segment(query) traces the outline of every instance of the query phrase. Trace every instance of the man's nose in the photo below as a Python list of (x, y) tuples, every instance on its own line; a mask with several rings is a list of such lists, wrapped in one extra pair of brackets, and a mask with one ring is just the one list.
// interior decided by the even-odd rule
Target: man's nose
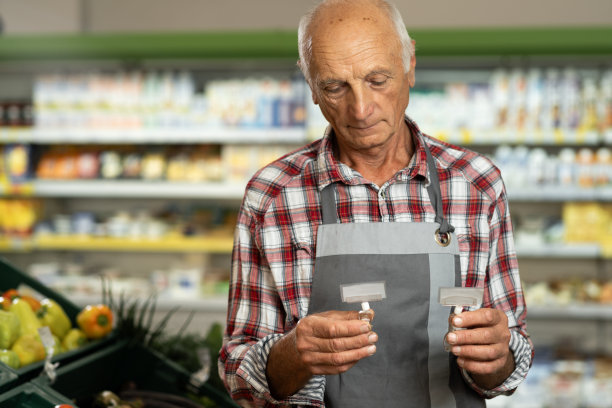
[(373, 110), (373, 104), (371, 92), (367, 89), (357, 87), (352, 89), (352, 99), (349, 104), (349, 108), (352, 115), (356, 120), (366, 120)]

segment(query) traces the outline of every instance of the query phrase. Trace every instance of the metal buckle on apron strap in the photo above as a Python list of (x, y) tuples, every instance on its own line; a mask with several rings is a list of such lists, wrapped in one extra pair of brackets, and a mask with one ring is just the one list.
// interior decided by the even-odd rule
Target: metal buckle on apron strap
[(443, 247), (447, 247), (451, 242), (451, 234), (448, 232), (441, 233), (439, 228), (435, 230), (434, 236), (436, 241), (439, 245)]

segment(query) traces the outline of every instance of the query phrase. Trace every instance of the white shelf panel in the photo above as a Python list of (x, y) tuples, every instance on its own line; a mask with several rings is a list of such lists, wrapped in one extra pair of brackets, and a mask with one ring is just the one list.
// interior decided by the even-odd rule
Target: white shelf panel
[(528, 306), (528, 318), (547, 319), (568, 319), (591, 320), (603, 320), (612, 321), (612, 304), (588, 304), (555, 305), (540, 305)]
[(565, 258), (583, 258), (590, 259), (599, 258), (601, 255), (601, 249), (599, 245), (595, 244), (554, 244), (532, 245), (522, 245), (518, 242), (516, 248), (518, 259), (528, 257)]
[(217, 128), (183, 129), (179, 128), (157, 129), (39, 129), (20, 129), (0, 128), (0, 143), (12, 143), (16, 142), (25, 143), (56, 144), (62, 143), (97, 144), (179, 144), (202, 143), (242, 143), (265, 144), (270, 143), (301, 144), (306, 142), (306, 130), (302, 127), (293, 127), (291, 128), (254, 128), (250, 129), (240, 128)]
[(93, 197), (116, 198), (178, 198), (226, 199), (237, 200), (242, 199), (246, 184), (214, 182), (201, 183), (197, 182), (139, 181), (119, 180), (115, 181), (99, 180), (56, 181), (46, 180), (37, 180), (32, 182), (32, 195), (40, 197)]
[[(178, 307), (183, 311), (216, 312), (224, 312), (227, 310), (228, 302), (227, 296), (219, 296), (217, 295), (205, 298), (179, 298), (181, 299), (159, 297), (157, 300), (156, 310), (161, 311), (168, 311), (174, 308)], [(102, 299), (100, 296), (77, 295), (68, 295), (67, 297), (79, 307), (83, 307), (90, 304), (100, 303)], [(146, 299), (138, 299), (142, 302)]]
[(570, 187), (548, 186), (539, 186), (541, 187), (519, 188), (508, 188), (508, 198), (512, 201), (594, 201), (608, 198), (612, 198), (612, 192), (609, 187), (603, 188), (584, 188), (569, 186)]

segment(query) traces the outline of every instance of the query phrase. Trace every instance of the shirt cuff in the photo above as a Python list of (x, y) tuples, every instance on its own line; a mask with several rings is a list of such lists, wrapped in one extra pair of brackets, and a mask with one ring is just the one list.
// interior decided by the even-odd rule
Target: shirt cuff
[(304, 388), (287, 398), (282, 400), (277, 400), (272, 397), (267, 379), (266, 372), (267, 363), (270, 351), (274, 345), (283, 337), (283, 334), (272, 334), (263, 338), (251, 346), (249, 350), (244, 357), (237, 371), (237, 375), (241, 377), (252, 388), (254, 396), (274, 405), (282, 406), (289, 405), (295, 405), (324, 406), (325, 375), (313, 376)]
[(509, 344), (509, 347), (513, 354), (515, 362), (515, 369), (505, 381), (497, 387), (489, 390), (484, 389), (478, 386), (465, 369), (460, 369), (463, 375), (465, 380), (473, 389), (486, 398), (492, 398), (501, 395), (511, 395), (514, 391), (521, 383), (525, 378), (531, 365), (532, 353), (532, 349), (529, 341), (516, 330), (510, 329), (511, 336)]

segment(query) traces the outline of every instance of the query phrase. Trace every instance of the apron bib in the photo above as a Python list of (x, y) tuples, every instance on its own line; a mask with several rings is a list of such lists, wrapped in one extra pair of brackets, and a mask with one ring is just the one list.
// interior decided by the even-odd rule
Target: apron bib
[(309, 310), (309, 314), (332, 310), (360, 310), (360, 303), (349, 304), (341, 302), (340, 285), (356, 283), (385, 281), (387, 298), (370, 304), (376, 314), (373, 323), (374, 330), (379, 336), (376, 354), (362, 360), (344, 374), (326, 376), (325, 402), (327, 408), (382, 407), (448, 408), (485, 407), (484, 400), (465, 383), (456, 363), (456, 356), (444, 351), (443, 340), (448, 328), (449, 309), (438, 304), (438, 287), (461, 286), (461, 275), (458, 245), (452, 228), (443, 216), (440, 187), (435, 164), (425, 144), (430, 175), (429, 196), (436, 213), (436, 223), (359, 223), (337, 224), (335, 185), (329, 185), (321, 192), (323, 223), (318, 230), (315, 267)]

